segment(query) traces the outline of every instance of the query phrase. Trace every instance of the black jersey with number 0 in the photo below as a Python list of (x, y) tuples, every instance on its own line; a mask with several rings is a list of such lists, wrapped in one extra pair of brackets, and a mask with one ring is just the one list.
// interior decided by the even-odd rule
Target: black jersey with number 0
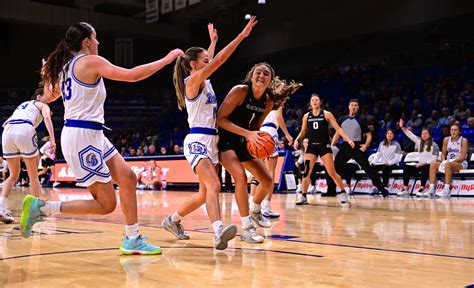
[(323, 144), (325, 145), (330, 144), (329, 131), (329, 124), (324, 115), (324, 110), (321, 109), (319, 115), (313, 115), (312, 111), (308, 112), (307, 124), (309, 144)]

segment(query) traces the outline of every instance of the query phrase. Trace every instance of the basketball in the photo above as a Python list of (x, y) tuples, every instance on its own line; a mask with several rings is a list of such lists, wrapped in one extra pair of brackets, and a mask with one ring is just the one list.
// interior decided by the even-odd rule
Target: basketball
[(249, 141), (247, 141), (247, 148), (250, 154), (254, 157), (258, 159), (264, 159), (269, 157), (272, 155), (275, 148), (275, 143), (272, 136), (269, 133), (260, 131), (258, 135), (263, 138), (261, 142), (263, 144), (259, 146), (257, 146), (253, 144)]

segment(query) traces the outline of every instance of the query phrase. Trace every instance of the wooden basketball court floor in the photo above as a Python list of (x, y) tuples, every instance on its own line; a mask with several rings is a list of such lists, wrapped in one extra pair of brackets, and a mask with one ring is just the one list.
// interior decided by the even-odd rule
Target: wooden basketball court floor
[[(203, 206), (182, 222), (192, 238), (187, 241), (179, 241), (161, 228), (161, 219), (178, 207), (191, 192), (149, 191), (139, 193), (138, 201), (141, 233), (151, 238), (150, 242), (163, 246), (163, 254), (158, 256), (119, 256), (118, 249), (123, 231), (120, 207), (110, 216), (79, 216), (61, 215), (36, 224), (34, 237), (21, 239), (18, 223), (7, 225), (0, 223), (0, 287), (220, 287), (462, 287), (474, 285), (474, 198), (431, 199), (352, 197), (350, 207), (342, 206), (333, 198), (309, 197), (310, 206), (295, 206), (295, 194), (276, 194), (273, 200), (273, 208), (281, 213), (281, 218), (269, 229), (257, 229), (266, 236), (264, 244), (243, 243), (238, 236), (231, 241), (228, 249), (222, 252), (213, 250), (213, 234)], [(221, 207), (224, 224), (235, 223), (240, 227), (240, 218), (233, 194), (221, 193)], [(54, 200), (86, 199), (90, 197), (85, 189), (45, 189), (42, 198)], [(21, 200), (27, 189), (17, 189), (12, 193), (9, 204), (18, 220)]]

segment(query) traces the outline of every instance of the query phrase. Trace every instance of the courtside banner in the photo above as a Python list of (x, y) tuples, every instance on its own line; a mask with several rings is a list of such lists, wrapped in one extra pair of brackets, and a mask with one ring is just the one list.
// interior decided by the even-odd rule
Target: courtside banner
[(371, 193), (374, 187), (371, 180), (369, 179), (363, 179), (359, 181), (358, 180), (356, 187), (354, 187), (354, 192), (363, 193)]
[(463, 180), (461, 184), (460, 185), (460, 189), (458, 195), (461, 196), (474, 196), (474, 180)]
[[(141, 159), (136, 157), (132, 159), (125, 159), (128, 166), (137, 174), (148, 166), (148, 160), (156, 160), (156, 164), (161, 167), (164, 174), (165, 174), (165, 178), (168, 184), (187, 184), (198, 183), (197, 175), (192, 171), (191, 167), (184, 157), (185, 156), (178, 156), (168, 157), (166, 159), (151, 157)], [(75, 182), (76, 180), (75, 176), (72, 172), (67, 163), (55, 163), (51, 179), (52, 181), (63, 182)], [(279, 157), (275, 171), (275, 184), (279, 181), (284, 160), (284, 157)], [(248, 177), (249, 183), (252, 177)]]

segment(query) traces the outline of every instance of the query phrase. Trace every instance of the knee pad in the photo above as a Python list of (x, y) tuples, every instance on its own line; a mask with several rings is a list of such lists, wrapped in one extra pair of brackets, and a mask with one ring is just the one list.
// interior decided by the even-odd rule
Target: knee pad
[(254, 184), (252, 185), (258, 186), (259, 185), (259, 181), (254, 178), (251, 180), (251, 184)]
[(302, 177), (304, 178), (309, 175), (308, 174), (310, 167), (310, 160), (305, 160), (304, 167), (304, 169), (302, 173)]

